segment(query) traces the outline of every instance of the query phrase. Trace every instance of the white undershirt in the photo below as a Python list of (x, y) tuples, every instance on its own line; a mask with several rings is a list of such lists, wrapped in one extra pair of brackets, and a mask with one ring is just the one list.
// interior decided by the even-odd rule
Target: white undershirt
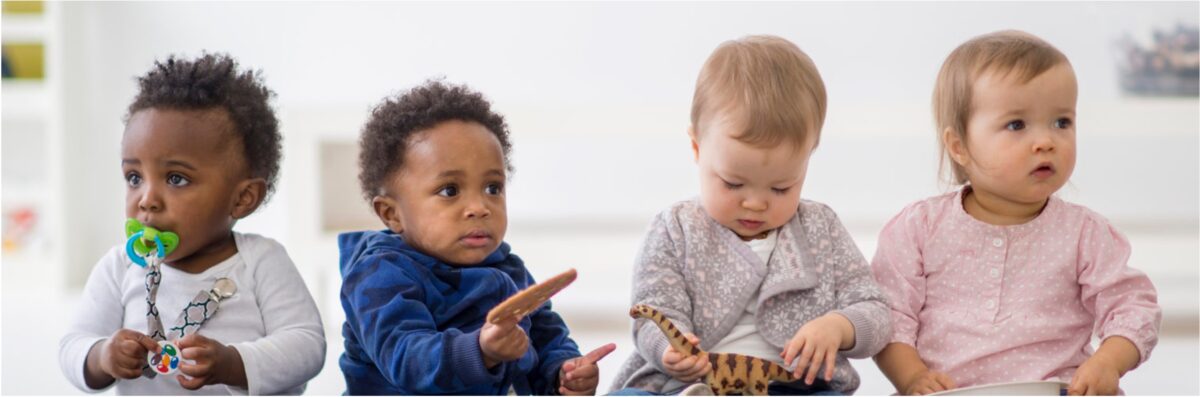
[[(193, 392), (182, 388), (176, 378), (178, 373), (149, 379), (144, 377), (114, 382), (117, 394), (149, 394), (168, 395), (201, 394), (298, 394), (303, 392), (307, 381), (317, 375), (324, 364), (326, 344), (321, 321), (315, 303), (298, 271), (282, 246), (273, 240), (258, 235), (234, 233), (239, 253), (199, 274), (189, 274), (166, 265), (162, 266), (162, 279), (156, 299), (164, 329), (174, 326), (182, 310), (199, 291), (211, 289), (217, 278), (228, 277), (237, 285), (236, 295), (221, 301), (218, 312), (200, 328), (198, 334), (236, 348), (243, 361), (249, 390), (223, 385), (207, 385)], [(59, 362), (64, 374), (79, 390), (95, 392), (86, 386), (83, 373), (87, 353), (95, 344), (103, 341), (119, 329), (126, 328), (144, 333), (147, 329), (144, 277), (145, 269), (131, 263), (122, 246), (114, 248), (99, 260), (88, 280), (69, 329), (60, 342)]]
[[(783, 361), (778, 355), (780, 350), (767, 342), (758, 331), (755, 322), (759, 290), (757, 285), (754, 292), (750, 298), (744, 311), (731, 331), (713, 347), (708, 351), (719, 353), (734, 353), (758, 357), (772, 361), (782, 365)], [(773, 230), (765, 238), (752, 240), (746, 242), (764, 263), (768, 262), (777, 244), (778, 238), (777, 230)]]

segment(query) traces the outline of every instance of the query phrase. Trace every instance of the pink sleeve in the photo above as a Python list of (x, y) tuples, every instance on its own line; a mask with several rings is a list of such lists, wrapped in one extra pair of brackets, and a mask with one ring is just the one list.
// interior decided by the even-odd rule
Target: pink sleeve
[(1094, 332), (1103, 340), (1111, 336), (1122, 336), (1133, 342), (1140, 354), (1139, 365), (1147, 359), (1157, 342), (1162, 310), (1157, 303), (1156, 290), (1147, 276), (1142, 272), (1127, 266), (1131, 250), (1128, 239), (1103, 219), (1094, 219), (1084, 225), (1079, 249), (1078, 278), (1083, 306), (1095, 316)]
[(921, 254), (924, 229), (924, 216), (915, 205), (906, 208), (883, 228), (872, 264), (872, 270), (876, 280), (888, 299), (893, 325), (893, 335), (890, 342), (901, 342), (915, 347), (917, 334), (919, 329), (918, 316), (920, 309), (924, 306), (926, 281), (923, 270), (923, 262)]

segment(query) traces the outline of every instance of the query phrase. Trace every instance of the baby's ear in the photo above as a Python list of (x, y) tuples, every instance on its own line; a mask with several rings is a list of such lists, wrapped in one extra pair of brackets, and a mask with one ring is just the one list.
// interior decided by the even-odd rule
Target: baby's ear
[(376, 195), (372, 201), (372, 206), (378, 218), (393, 232), (398, 234), (403, 233), (402, 213), (399, 210), (398, 206), (394, 199), (386, 195)]
[(263, 202), (266, 196), (267, 186), (265, 179), (261, 178), (250, 178), (239, 183), (235, 192), (233, 209), (231, 216), (235, 219), (241, 219), (253, 213)]
[(693, 151), (694, 161), (698, 161), (698, 143), (695, 129), (695, 125), (689, 125), (687, 132), (691, 142), (691, 147)]
[(964, 166), (969, 157), (966, 150), (965, 143), (959, 134), (955, 132), (952, 128), (948, 127), (942, 132), (942, 142), (948, 153), (952, 161), (960, 166)]

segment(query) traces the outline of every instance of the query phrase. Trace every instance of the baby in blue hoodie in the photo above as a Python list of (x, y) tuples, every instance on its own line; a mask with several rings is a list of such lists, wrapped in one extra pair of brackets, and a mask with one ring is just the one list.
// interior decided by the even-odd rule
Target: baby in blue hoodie
[(431, 81), (385, 101), (375, 108), (361, 135), (360, 179), (364, 195), (387, 230), (346, 233), (339, 236), (342, 282), (341, 301), (347, 318), (343, 326), (345, 352), (339, 360), (350, 394), (533, 394), (594, 395), (599, 376), (596, 361), (615, 348), (608, 344), (583, 358), (560, 316), (551, 310), (549, 301), (527, 317), (487, 323), (486, 313), (509, 296), (536, 283), (530, 273), (503, 240), (507, 226), (505, 192), (511, 144), (503, 117), (493, 112), (487, 99), (466, 87)]

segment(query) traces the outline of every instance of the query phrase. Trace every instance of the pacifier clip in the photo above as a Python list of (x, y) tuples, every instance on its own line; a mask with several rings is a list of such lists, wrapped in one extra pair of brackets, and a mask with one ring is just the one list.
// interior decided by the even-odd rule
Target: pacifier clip
[[(178, 368), (182, 352), (172, 343), (167, 340), (156, 303), (158, 288), (161, 282), (161, 266), (165, 257), (179, 245), (179, 239), (176, 233), (159, 231), (151, 227), (143, 225), (135, 219), (130, 218), (126, 222), (126, 232), (127, 236), (126, 251), (132, 261), (147, 270), (145, 280), (147, 312), (148, 335), (159, 343), (160, 348), (147, 354), (148, 365), (143, 368), (143, 375), (152, 379), (158, 374), (171, 374)], [(177, 340), (195, 332), (216, 313), (222, 300), (232, 297), (237, 292), (236, 284), (228, 278), (222, 277), (215, 281), (212, 289), (200, 291), (183, 310), (175, 326), (168, 330)], [(147, 245), (147, 239), (153, 246)]]

